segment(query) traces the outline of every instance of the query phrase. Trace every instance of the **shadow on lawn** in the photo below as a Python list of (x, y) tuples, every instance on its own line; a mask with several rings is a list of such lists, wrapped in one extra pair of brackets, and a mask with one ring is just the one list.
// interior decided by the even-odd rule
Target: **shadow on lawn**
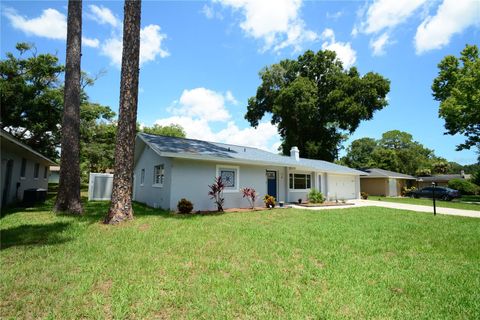
[(0, 250), (15, 246), (47, 245), (61, 244), (71, 240), (71, 237), (65, 236), (64, 231), (72, 224), (65, 222), (55, 222), (57, 223), (43, 224), (28, 224), (1, 230), (1, 239)]

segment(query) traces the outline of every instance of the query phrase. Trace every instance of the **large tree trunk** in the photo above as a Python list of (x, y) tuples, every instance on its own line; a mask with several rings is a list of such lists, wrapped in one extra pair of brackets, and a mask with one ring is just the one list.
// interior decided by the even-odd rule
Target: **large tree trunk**
[(119, 222), (133, 218), (132, 199), (134, 152), (135, 141), (138, 94), (139, 68), (140, 34), (141, 0), (126, 0), (124, 6), (123, 52), (122, 57), (119, 116), (117, 131), (115, 151), (115, 160), (113, 186), (110, 209), (104, 221), (107, 224), (115, 224)]
[(58, 193), (55, 206), (55, 211), (60, 212), (66, 211), (71, 213), (78, 214), (82, 214), (82, 207), (80, 193), (80, 163), (79, 159), (80, 155), (80, 111), (81, 51), (82, 17), (82, 0), (69, 0), (68, 7), (67, 39), (66, 58), (65, 84), (64, 93), (64, 106), (62, 126), (62, 139), (61, 150), (60, 173)]

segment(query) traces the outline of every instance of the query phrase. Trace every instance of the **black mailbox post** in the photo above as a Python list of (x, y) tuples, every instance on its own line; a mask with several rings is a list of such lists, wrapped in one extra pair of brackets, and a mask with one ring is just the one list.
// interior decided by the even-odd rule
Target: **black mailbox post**
[(432, 192), (433, 203), (434, 215), (436, 215), (436, 204), (435, 193), (435, 189), (436, 183), (434, 182), (432, 182), (433, 191)]

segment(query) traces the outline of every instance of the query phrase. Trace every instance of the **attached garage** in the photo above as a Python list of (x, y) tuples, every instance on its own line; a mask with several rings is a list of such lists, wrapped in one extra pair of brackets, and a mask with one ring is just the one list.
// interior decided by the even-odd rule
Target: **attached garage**
[(328, 174), (328, 183), (329, 197), (333, 200), (339, 200), (354, 199), (358, 198), (357, 194), (358, 194), (356, 181), (358, 178), (358, 176), (348, 175), (342, 175)]
[(394, 197), (401, 196), (402, 188), (411, 186), (415, 182), (416, 178), (405, 174), (385, 170), (376, 168), (372, 168), (363, 170), (369, 175), (361, 176), (361, 191), (366, 193), (369, 195)]

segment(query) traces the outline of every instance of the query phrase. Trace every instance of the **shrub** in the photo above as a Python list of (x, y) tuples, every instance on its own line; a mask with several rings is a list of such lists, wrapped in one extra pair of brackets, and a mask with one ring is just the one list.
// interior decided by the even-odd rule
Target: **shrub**
[(367, 200), (369, 195), (367, 195), (369, 194), (365, 192), (361, 192), (361, 198), (365, 200)]
[(460, 191), (461, 194), (466, 195), (472, 195), (476, 194), (480, 192), (480, 187), (471, 182), (467, 180), (461, 179), (453, 179), (448, 182), (448, 187)]
[(409, 188), (405, 186), (404, 186), (401, 191), (401, 196), (406, 196), (407, 193), (414, 191), (417, 189), (415, 186), (413, 186), (410, 188)]
[(177, 207), (178, 211), (183, 214), (188, 214), (192, 212), (193, 208), (193, 203), (188, 200), (184, 198), (183, 198), (178, 202)]
[(275, 197), (271, 196), (267, 194), (268, 195), (265, 195), (263, 200), (264, 200), (265, 205), (267, 208), (271, 208), (275, 207)]
[(322, 203), (326, 200), (325, 199), (322, 193), (319, 191), (315, 189), (312, 189), (308, 194), (308, 196), (307, 197), (310, 202), (315, 203)]
[(257, 197), (256, 190), (253, 188), (244, 188), (241, 190), (243, 194), (243, 198), (247, 198), (247, 199), (249, 202), (251, 209), (254, 209), (255, 203)]
[(224, 205), (223, 191), (225, 187), (222, 180), (220, 176), (214, 179), (214, 184), (207, 186), (211, 189), (208, 193), (208, 194), (212, 200), (213, 199), (215, 204), (217, 205), (217, 209), (219, 212), (223, 212), (223, 203)]

